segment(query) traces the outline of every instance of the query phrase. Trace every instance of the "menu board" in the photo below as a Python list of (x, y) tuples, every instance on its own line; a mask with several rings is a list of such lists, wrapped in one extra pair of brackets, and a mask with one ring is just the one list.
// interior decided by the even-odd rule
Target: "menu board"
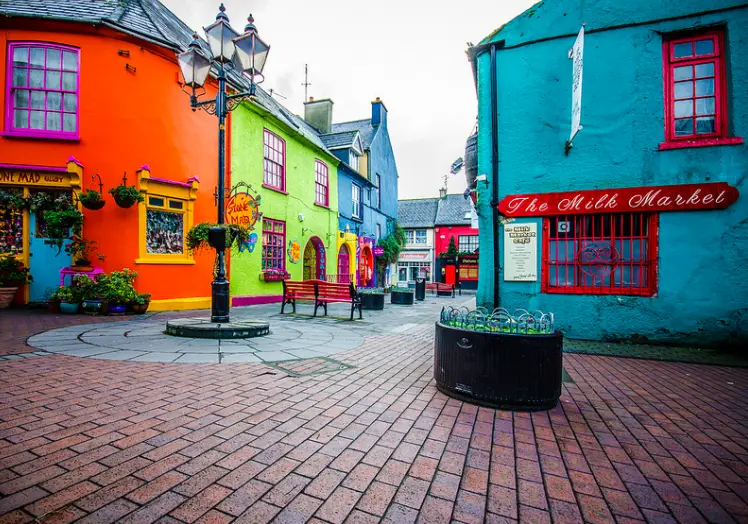
[(537, 223), (519, 223), (514, 222), (504, 225), (504, 280), (518, 282), (533, 282), (538, 280), (537, 239)]

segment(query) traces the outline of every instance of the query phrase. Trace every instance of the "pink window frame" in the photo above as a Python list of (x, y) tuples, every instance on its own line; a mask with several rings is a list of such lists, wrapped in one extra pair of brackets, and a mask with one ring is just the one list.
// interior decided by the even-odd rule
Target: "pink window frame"
[[(276, 134), (264, 128), (263, 135), (263, 187), (283, 192), (285, 192), (286, 180), (286, 142)], [(271, 179), (276, 175), (268, 170), (268, 164), (277, 165), (280, 172), (279, 183), (275, 184)], [(280, 156), (282, 162), (278, 163), (275, 159), (269, 158), (269, 150)], [(275, 147), (274, 141), (281, 146), (280, 150)]]
[[(286, 223), (283, 221), (263, 218), (263, 236), (262, 240), (263, 244), (262, 261), (262, 270), (264, 271), (272, 269), (285, 270)], [(273, 237), (281, 237), (280, 252), (278, 255), (267, 256), (267, 247), (268, 247), (266, 235)], [(280, 261), (280, 267), (273, 265), (268, 266), (265, 262), (269, 260), (272, 261)], [(275, 231), (275, 226), (279, 224), (282, 225), (283, 229), (282, 233)], [(270, 225), (270, 229), (265, 228)]]
[[(15, 41), (8, 43), (7, 51), (5, 105), (5, 118), (4, 135), (18, 137), (78, 140), (80, 136), (80, 105), (81, 101), (80, 92), (81, 88), (80, 79), (81, 62), (80, 57), (80, 48), (53, 43), (33, 41)], [(45, 127), (46, 125), (46, 93), (50, 92), (69, 93), (75, 93), (76, 97), (76, 128), (75, 132), (63, 131), (36, 130), (28, 128), (15, 129), (13, 125), (14, 117), (13, 111), (14, 107), (14, 100), (13, 93), (14, 89), (24, 89), (13, 86), (13, 57), (15, 47), (41, 47), (45, 49), (45, 65), (43, 70), (46, 72), (46, 49), (52, 48), (76, 53), (78, 66), (76, 73), (76, 91), (62, 91), (62, 55), (61, 59), (61, 82), (59, 90), (43, 88), (32, 88), (26, 85), (24, 90), (37, 90), (45, 92)], [(73, 114), (60, 109), (61, 117), (63, 113)], [(61, 100), (61, 109), (63, 106), (65, 100)], [(45, 87), (46, 85), (46, 74), (45, 75)], [(28, 69), (32, 69), (29, 65)]]
[(324, 163), (318, 160), (315, 160), (315, 204), (325, 206), (329, 206), (329, 173), (328, 166)]
[[(663, 70), (665, 101), (665, 131), (666, 143), (701, 142), (712, 142), (728, 137), (727, 91), (726, 85), (723, 35), (723, 31), (711, 31), (691, 34), (686, 37), (666, 40), (663, 44)], [(707, 63), (714, 63), (715, 96), (715, 132), (707, 134), (696, 134), (696, 114), (695, 107), (692, 118), (694, 125), (693, 134), (675, 136), (675, 118), (674, 111), (675, 95), (674, 90), (675, 86), (674, 71), (676, 67), (701, 65)], [(674, 58), (674, 49), (677, 44), (692, 43), (704, 40), (713, 40), (715, 52), (709, 54), (679, 58)], [(697, 99), (694, 86), (693, 101)], [(694, 69), (694, 83), (696, 78)]]

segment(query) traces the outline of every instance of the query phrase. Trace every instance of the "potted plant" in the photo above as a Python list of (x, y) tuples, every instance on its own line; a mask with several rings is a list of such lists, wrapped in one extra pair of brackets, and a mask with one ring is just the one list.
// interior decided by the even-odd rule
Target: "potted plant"
[(46, 227), (47, 238), (58, 248), (58, 253), (62, 249), (64, 240), (70, 237), (70, 230), (79, 231), (83, 222), (83, 217), (82, 213), (73, 207), (62, 207), (51, 209), (42, 212)]
[(90, 190), (85, 190), (79, 193), (78, 198), (81, 203), (81, 205), (87, 209), (94, 210), (98, 210), (104, 207), (106, 202), (102, 199), (102, 195), (97, 191), (88, 189)]
[(101, 312), (102, 308), (101, 287), (98, 281), (90, 278), (84, 275), (74, 275), (72, 287), (78, 295), (82, 303), (83, 312), (89, 314), (97, 314)]
[(112, 314), (125, 314), (128, 304), (133, 301), (136, 294), (133, 283), (138, 274), (126, 268), (121, 271), (114, 271), (107, 275), (102, 275), (98, 278), (101, 288), (101, 295), (107, 306), (107, 313)]
[(81, 303), (80, 295), (73, 287), (63, 286), (57, 290), (57, 295), (60, 300), (60, 311), (65, 314), (73, 314), (78, 313)]
[(414, 294), (413, 290), (409, 289), (393, 287), (391, 291), (391, 303), (398, 305), (413, 305), (414, 301)]
[(136, 203), (144, 202), (144, 196), (134, 186), (120, 185), (109, 190), (109, 193), (112, 195), (115, 202), (119, 207), (126, 208), (132, 207)]
[[(88, 240), (79, 234), (74, 234), (71, 240), (64, 248), (66, 253), (71, 255), (73, 263), (73, 269), (80, 271), (93, 271), (91, 261), (97, 249), (97, 242), (93, 240)], [(99, 261), (103, 261), (106, 256), (99, 254), (96, 256)]]
[(362, 308), (369, 310), (383, 310), (385, 302), (385, 294), (383, 288), (358, 288), (357, 291), (361, 298)]
[(12, 255), (6, 255), (0, 258), (0, 309), (7, 308), (12, 302), (17, 292), (19, 287), (29, 283), (33, 280), (28, 269), (23, 262)]
[(130, 304), (133, 313), (138, 314), (142, 314), (146, 313), (150, 303), (151, 294), (145, 293), (136, 293), (133, 299)]
[(235, 246), (240, 246), (247, 243), (251, 233), (250, 229), (244, 226), (236, 224), (224, 224), (220, 226), (209, 223), (199, 223), (191, 228), (187, 233), (185, 241), (187, 247), (190, 252), (194, 252), (209, 248), (209, 232), (211, 228), (218, 227), (223, 227), (226, 231), (226, 245), (228, 249)]
[(437, 388), (446, 394), (466, 401), (501, 409), (530, 410), (546, 410), (555, 407), (561, 394), (563, 334), (554, 328), (554, 315), (540, 312), (534, 314), (521, 310), (511, 316), (506, 309), (497, 309), (492, 312), (479, 308), (474, 311), (460, 310), (449, 307), (442, 310), (440, 320), (436, 324), (434, 371)]
[(53, 313), (60, 313), (60, 304), (61, 302), (58, 293), (59, 288), (50, 294), (47, 300), (47, 308), (48, 312)]

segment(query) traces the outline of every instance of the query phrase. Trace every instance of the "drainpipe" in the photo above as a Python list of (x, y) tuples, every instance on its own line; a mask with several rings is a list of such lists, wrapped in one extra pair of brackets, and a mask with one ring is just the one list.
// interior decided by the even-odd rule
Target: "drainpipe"
[(490, 53), (490, 68), (491, 82), (490, 86), (491, 98), (492, 153), (492, 199), (490, 204), (492, 209), (492, 218), (494, 257), (494, 308), (500, 307), (500, 296), (499, 292), (500, 272), (499, 231), (499, 214), (498, 210), (499, 196), (499, 149), (498, 126), (498, 92), (496, 51), (496, 47), (503, 47), (504, 40), (491, 45)]

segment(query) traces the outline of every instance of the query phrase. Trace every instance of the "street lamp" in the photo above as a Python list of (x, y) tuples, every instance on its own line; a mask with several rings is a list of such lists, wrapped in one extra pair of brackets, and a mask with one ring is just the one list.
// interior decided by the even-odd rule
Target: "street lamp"
[[(224, 223), (225, 197), (225, 120), (228, 113), (245, 100), (251, 99), (255, 94), (255, 84), (260, 83), (264, 80), (262, 73), (269, 49), (268, 45), (259, 38), (252, 14), (248, 19), (244, 34), (240, 35), (229, 25), (229, 20), (222, 2), (215, 22), (204, 29), (206, 34), (210, 56), (204, 51), (196, 33), (187, 50), (177, 55), (178, 63), (184, 78), (185, 86), (190, 88), (190, 103), (193, 111), (199, 108), (218, 116), (219, 122), (218, 147), (218, 227), (211, 230), (209, 239), (211, 246), (217, 251), (217, 268), (212, 285), (211, 323), (225, 323), (230, 321), (230, 304), (229, 283), (226, 277), (225, 259), (226, 231), (221, 227)], [(225, 64), (237, 62), (250, 80), (249, 90), (229, 95), (226, 89)], [(198, 97), (205, 93), (203, 87), (209, 72), (214, 66), (217, 70), (218, 91), (215, 99), (198, 101)]]

